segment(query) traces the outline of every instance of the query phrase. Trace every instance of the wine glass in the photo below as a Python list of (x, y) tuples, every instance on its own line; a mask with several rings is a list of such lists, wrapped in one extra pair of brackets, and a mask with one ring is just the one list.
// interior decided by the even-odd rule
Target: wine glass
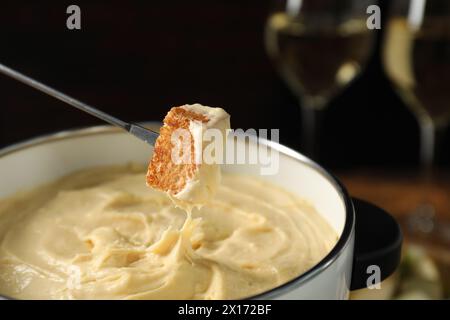
[(367, 27), (366, 20), (368, 16), (366, 12), (369, 5), (374, 4), (374, 1), (356, 0), (279, 0), (274, 2), (274, 7), (267, 20), (265, 36), (266, 49), (280, 74), (291, 90), (301, 102), (302, 112), (303, 151), (312, 158), (318, 158), (317, 135), (319, 129), (321, 113), (331, 99), (336, 95), (360, 74), (372, 50), (373, 40), (375, 33)]
[(450, 233), (449, 212), (436, 212), (437, 208), (433, 203), (430, 188), (432, 181), (432, 171), (436, 153), (440, 150), (444, 131), (450, 120), (450, 0), (394, 0), (391, 4), (391, 11), (386, 25), (383, 46), (383, 64), (387, 74), (405, 103), (415, 115), (419, 123), (421, 135), (421, 166), (425, 184), (422, 202), (408, 218), (407, 223), (414, 235), (429, 237), (440, 242), (445, 240), (447, 247), (450, 242)]

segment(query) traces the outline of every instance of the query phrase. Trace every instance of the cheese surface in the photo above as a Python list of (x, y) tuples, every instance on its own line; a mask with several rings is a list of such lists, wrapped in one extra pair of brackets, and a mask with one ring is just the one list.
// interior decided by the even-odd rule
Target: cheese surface
[(163, 192), (150, 190), (143, 179), (145, 168), (135, 165), (86, 169), (67, 176), (53, 183), (0, 200), (0, 295), (22, 299), (235, 299), (248, 297), (269, 290), (290, 280), (311, 268), (328, 254), (337, 241), (337, 234), (309, 203), (282, 189), (255, 177), (224, 173), (215, 197), (200, 209), (194, 209), (190, 218), (183, 210), (176, 208)]

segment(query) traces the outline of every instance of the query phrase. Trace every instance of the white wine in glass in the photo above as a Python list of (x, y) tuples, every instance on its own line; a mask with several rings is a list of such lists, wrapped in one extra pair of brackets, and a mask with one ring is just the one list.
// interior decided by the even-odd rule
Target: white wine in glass
[(431, 201), (429, 186), (432, 181), (432, 169), (436, 153), (442, 146), (442, 137), (450, 119), (450, 0), (397, 0), (392, 2), (392, 11), (386, 25), (383, 48), (383, 63), (387, 74), (405, 103), (412, 111), (418, 120), (421, 132), (421, 161), (424, 180), (424, 190), (422, 202), (410, 216), (408, 221), (413, 231), (434, 236), (438, 239), (446, 239), (450, 244), (450, 212), (436, 212), (437, 208)]
[(450, 14), (447, 19), (440, 18), (431, 18), (424, 20), (425, 25), (416, 30), (410, 25), (407, 19), (396, 17), (389, 20), (386, 30), (386, 37), (384, 49), (384, 62), (387, 73), (397, 87), (398, 91), (419, 119), (419, 121), (432, 121), (436, 127), (446, 126), (450, 117), (450, 26)]
[(366, 22), (367, 17), (366, 13), (367, 1), (330, 0), (310, 1), (290, 0), (292, 1), (277, 1), (281, 6), (277, 7), (267, 20), (265, 39), (267, 52), (272, 59), (281, 76), (295, 95), (301, 100), (303, 109), (303, 149), (311, 157), (316, 157), (317, 146), (316, 135), (318, 128), (318, 113), (327, 106), (328, 102), (352, 81), (356, 76), (360, 74), (372, 50), (374, 32), (368, 29)]

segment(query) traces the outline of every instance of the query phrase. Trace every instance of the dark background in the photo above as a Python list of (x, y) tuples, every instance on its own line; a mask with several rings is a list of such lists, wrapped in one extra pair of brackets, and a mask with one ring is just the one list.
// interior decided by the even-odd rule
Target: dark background
[[(161, 120), (171, 106), (197, 102), (208, 105), (224, 107), (232, 116), (232, 128), (280, 128), (280, 141), (300, 151), (300, 110), (294, 97), (278, 77), (265, 52), (263, 40), (264, 24), (272, 2), (267, 0), (246, 0), (99, 1), (2, 1), (0, 5), (0, 61), (103, 110), (129, 121)], [(419, 134), (416, 120), (392, 90), (381, 68), (378, 46), (365, 72), (344, 92), (332, 102), (325, 115), (322, 137), (320, 161), (329, 167), (340, 169), (371, 166), (383, 166), (391, 168), (417, 167), (419, 151)], [(97, 124), (101, 122), (21, 84), (0, 75), (0, 147), (42, 134), (70, 128)], [(66, 28), (66, 7), (71, 4), (80, 5), (82, 12), (82, 31), (71, 31)], [(440, 162), (448, 166), (450, 162), (450, 139), (448, 129), (444, 149)], [(387, 0), (382, 4), (382, 15), (387, 14)]]

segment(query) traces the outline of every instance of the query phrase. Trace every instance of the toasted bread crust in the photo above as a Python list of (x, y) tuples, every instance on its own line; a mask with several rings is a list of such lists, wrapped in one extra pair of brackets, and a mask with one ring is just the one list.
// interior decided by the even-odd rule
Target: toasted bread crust
[(148, 168), (146, 179), (149, 186), (169, 193), (174, 195), (181, 191), (189, 180), (192, 179), (198, 169), (198, 165), (194, 161), (195, 157), (194, 140), (190, 132), (191, 141), (190, 152), (190, 160), (188, 164), (175, 164), (172, 160), (172, 150), (174, 146), (171, 141), (172, 133), (179, 128), (189, 130), (191, 121), (198, 121), (205, 123), (209, 121), (208, 117), (185, 109), (181, 107), (172, 107), (164, 119), (164, 124), (160, 130), (160, 134), (156, 142), (153, 155)]

